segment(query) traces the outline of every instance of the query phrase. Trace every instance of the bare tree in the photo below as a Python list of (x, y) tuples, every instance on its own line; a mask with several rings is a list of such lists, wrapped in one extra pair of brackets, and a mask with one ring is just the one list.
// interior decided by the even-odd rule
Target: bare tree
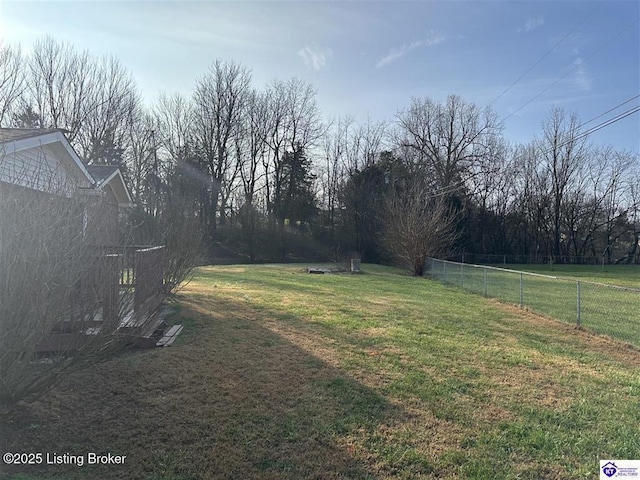
[(513, 241), (518, 247), (518, 251), (537, 260), (539, 255), (548, 253), (546, 242), (548, 238), (547, 232), (549, 208), (548, 178), (541, 174), (534, 144), (515, 145), (511, 154), (510, 169), (505, 170), (505, 174), (510, 172), (513, 189), (513, 198), (510, 216), (514, 221), (510, 228)]
[(68, 131), (67, 137), (87, 163), (117, 164), (124, 168), (123, 158), (128, 147), (128, 132), (139, 108), (140, 102), (135, 82), (131, 75), (115, 57), (106, 56), (100, 59), (91, 56), (87, 51), (77, 52), (72, 45), (57, 41), (50, 37), (44, 37), (35, 44), (29, 63), (29, 70), (26, 78), (27, 94), (23, 100), (25, 114), (36, 116), (43, 127), (63, 128)]
[[(640, 243), (640, 172), (637, 166), (629, 172), (629, 200), (630, 208), (628, 213), (628, 217), (630, 222), (633, 239), (627, 251), (627, 263), (639, 263), (638, 251), (638, 247)], [(636, 166), (639, 159), (636, 155)]]
[(579, 119), (574, 115), (569, 115), (562, 108), (554, 108), (548, 118), (543, 125), (543, 133), (542, 138), (536, 141), (537, 154), (541, 167), (550, 181), (552, 245), (554, 255), (562, 255), (563, 251), (561, 243), (562, 237), (563, 204), (568, 194), (580, 177), (580, 171), (584, 168), (586, 159), (586, 138), (578, 138)]
[(171, 158), (178, 159), (184, 156), (185, 147), (189, 144), (193, 129), (193, 105), (189, 100), (177, 93), (170, 95), (161, 93), (153, 109), (154, 114), (158, 128), (159, 142)]
[(194, 118), (194, 131), (198, 147), (202, 153), (204, 165), (208, 168), (211, 184), (209, 218), (210, 237), (214, 237), (219, 216), (220, 224), (224, 224), (227, 204), (232, 192), (241, 166), (234, 158), (234, 138), (242, 132), (243, 112), (246, 107), (251, 78), (249, 70), (235, 63), (226, 63), (216, 59), (207, 74), (198, 80), (194, 96), (195, 113)]
[(130, 235), (139, 243), (164, 245), (166, 249), (165, 256), (164, 285), (167, 292), (175, 291), (188, 281), (195, 265), (201, 263), (204, 225), (202, 221), (203, 207), (206, 203), (210, 177), (197, 161), (192, 131), (193, 111), (190, 101), (177, 94), (171, 95), (161, 94), (152, 112), (147, 114), (141, 113), (131, 132), (131, 146), (130, 169), (134, 182), (134, 198), (136, 198), (136, 185), (140, 185), (140, 202), (131, 213), (129, 220)]
[(351, 176), (374, 164), (378, 157), (379, 153), (389, 147), (385, 141), (388, 134), (388, 126), (384, 121), (376, 122), (367, 117), (367, 121), (353, 129), (349, 134), (348, 145), (345, 154), (343, 167), (349, 176)]
[(199, 217), (203, 228), (207, 217), (209, 182), (209, 177), (204, 166), (196, 158), (196, 148), (193, 129), (194, 113), (193, 106), (190, 100), (178, 94), (169, 95), (162, 93), (152, 111), (158, 131), (154, 133), (152, 140), (155, 144), (153, 154), (153, 164), (148, 175), (147, 187), (149, 191), (146, 208), (149, 214), (155, 217), (160, 213), (162, 206), (162, 186), (173, 172), (180, 171), (185, 173), (184, 179), (191, 178), (190, 195), (198, 205)]
[(428, 99), (413, 99), (409, 109), (398, 113), (399, 136), (398, 143), (414, 149), (420, 156), (420, 160), (427, 164), (437, 182), (438, 188), (453, 192), (463, 190), (466, 182), (480, 163), (490, 161), (492, 148), (496, 140), (500, 135), (500, 127), (495, 114), (488, 108), (482, 109), (472, 103), (468, 103), (459, 97), (451, 94), (444, 104)]
[(154, 172), (156, 164), (157, 146), (156, 132), (157, 126), (155, 117), (149, 113), (139, 110), (133, 119), (128, 129), (126, 142), (129, 146), (125, 159), (128, 173), (129, 185), (134, 203), (138, 205), (142, 202), (146, 202), (150, 195), (150, 184), (149, 180)]
[[(594, 161), (604, 169), (606, 181), (596, 189), (597, 196), (593, 196), (595, 202), (601, 205), (601, 220), (604, 230), (603, 234), (608, 263), (612, 263), (614, 254), (612, 246), (621, 238), (628, 235), (626, 220), (627, 216), (634, 208), (632, 195), (630, 191), (631, 185), (629, 174), (636, 161), (635, 157), (628, 152), (616, 151), (609, 147), (597, 148), (594, 153)], [(620, 220), (625, 220), (623, 228), (619, 228)], [(596, 224), (595, 229), (601, 226)]]
[(92, 93), (81, 99), (86, 105), (86, 116), (82, 124), (75, 143), (79, 148), (79, 152), (88, 164), (105, 164), (118, 165), (124, 167), (124, 158), (129, 147), (129, 133), (133, 124), (137, 119), (141, 106), (136, 84), (133, 78), (121, 63), (114, 57), (104, 57), (99, 60), (91, 59), (95, 78), (89, 80), (93, 85)]
[(383, 242), (396, 258), (416, 276), (423, 276), (427, 258), (444, 254), (453, 244), (456, 237), (455, 230), (456, 218), (443, 196), (434, 196), (429, 194), (430, 186), (423, 180), (417, 177), (406, 177), (393, 186), (385, 199), (382, 213), (383, 225)]
[(276, 81), (269, 85), (265, 93), (266, 109), (266, 124), (263, 141), (267, 147), (267, 154), (263, 158), (262, 165), (265, 178), (264, 189), (266, 206), (271, 234), (278, 237), (280, 255), (284, 257), (286, 238), (285, 229), (287, 202), (291, 187), (287, 173), (287, 163), (295, 152), (306, 154), (321, 138), (324, 130), (316, 100), (316, 92), (311, 85), (299, 79), (293, 78), (288, 81)]
[(326, 131), (323, 141), (323, 148), (324, 164), (321, 177), (322, 189), (322, 199), (321, 203), (326, 212), (326, 223), (329, 229), (328, 240), (336, 261), (338, 261), (338, 247), (336, 240), (337, 215), (340, 209), (340, 185), (345, 175), (344, 168), (349, 147), (350, 134), (353, 127), (353, 117), (348, 116), (334, 121)]
[(262, 216), (256, 204), (260, 200), (256, 198), (261, 184), (266, 180), (262, 166), (266, 161), (268, 153), (268, 147), (264, 140), (267, 134), (268, 105), (266, 96), (254, 90), (250, 92), (247, 98), (247, 104), (243, 117), (243, 128), (241, 133), (235, 136), (236, 160), (240, 166), (240, 177), (242, 184), (242, 193), (237, 202), (240, 206), (238, 213), (251, 262), (255, 261), (257, 253), (257, 240), (260, 227), (259, 223)]
[(307, 151), (322, 137), (323, 129), (316, 100), (316, 93), (312, 86), (299, 79), (293, 78), (286, 82), (279, 81), (275, 82), (267, 89), (266, 96), (268, 104), (267, 111), (268, 115), (265, 142), (269, 150), (269, 155), (264, 164), (265, 172), (268, 177), (267, 193), (270, 210), (274, 218), (279, 220), (282, 227), (284, 219), (278, 208), (283, 205), (282, 199), (285, 194), (284, 163), (284, 152)]
[(259, 169), (261, 162), (267, 154), (268, 148), (264, 140), (266, 136), (267, 122), (267, 106), (266, 97), (256, 91), (251, 91), (248, 96), (243, 118), (243, 128), (240, 134), (235, 137), (236, 157), (241, 166), (240, 173), (243, 189), (244, 202), (250, 204), (254, 201), (257, 187), (262, 177)]
[(87, 52), (77, 53), (70, 44), (59, 42), (50, 37), (45, 37), (35, 43), (29, 64), (29, 72), (27, 76), (28, 100), (46, 127), (67, 129), (69, 141), (73, 144), (88, 115), (96, 106), (90, 102), (94, 97), (94, 92), (97, 87), (95, 74), (96, 66)]
[(286, 94), (286, 100), (285, 104), (286, 114), (287, 148), (292, 152), (297, 148), (306, 150), (315, 145), (317, 141), (321, 138), (324, 132), (324, 127), (321, 120), (319, 108), (316, 99), (316, 91), (313, 86), (298, 78), (292, 78), (285, 84)]
[(24, 72), (26, 61), (23, 56), (19, 46), (15, 47), (0, 43), (0, 125), (4, 125), (7, 121), (12, 111), (14, 111), (18, 101), (22, 95), (24, 80)]

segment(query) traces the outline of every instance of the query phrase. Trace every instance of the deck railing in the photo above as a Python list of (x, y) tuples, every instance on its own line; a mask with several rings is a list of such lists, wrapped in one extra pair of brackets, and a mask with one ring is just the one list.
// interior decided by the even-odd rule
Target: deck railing
[(164, 262), (165, 256), (165, 247), (161, 246), (153, 247), (135, 250), (134, 255), (134, 276), (135, 280), (134, 301), (134, 308), (136, 312), (143, 311), (151, 311), (158, 307), (161, 301), (164, 292), (163, 285)]
[(76, 282), (70, 296), (69, 314), (56, 329), (61, 332), (75, 330), (82, 326), (95, 324), (97, 318), (100, 322), (102, 327), (114, 331), (121, 325), (141, 327), (146, 321), (159, 307), (164, 297), (164, 286), (163, 282), (165, 255), (165, 246), (118, 246), (116, 247), (99, 247), (93, 257), (87, 259), (87, 268), (83, 275)]
[[(121, 245), (119, 246), (108, 246), (98, 247), (99, 251), (105, 254), (115, 254), (119, 256), (121, 265), (119, 276), (119, 284), (121, 288), (135, 287), (137, 282), (138, 257), (140, 256), (153, 258), (151, 260), (161, 261), (164, 266), (164, 257), (160, 259), (160, 255), (156, 250), (165, 248), (161, 246), (147, 245)], [(149, 267), (149, 262), (143, 260), (142, 264), (144, 269)], [(145, 277), (150, 278), (145, 272)], [(157, 274), (155, 277), (157, 282)]]

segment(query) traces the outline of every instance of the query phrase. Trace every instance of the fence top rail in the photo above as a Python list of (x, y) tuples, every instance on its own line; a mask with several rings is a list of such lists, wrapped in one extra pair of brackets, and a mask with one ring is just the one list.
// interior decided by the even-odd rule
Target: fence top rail
[(614, 289), (623, 291), (627, 291), (635, 293), (640, 293), (640, 289), (638, 288), (623, 286), (612, 284), (601, 283), (601, 282), (584, 281), (577, 279), (564, 277), (563, 279), (570, 280), (578, 281), (579, 283), (584, 284)]
[(166, 248), (163, 246), (153, 246), (155, 247), (150, 247), (136, 250), (136, 252), (148, 252), (157, 250)]
[(554, 276), (529, 272), (508, 269), (497, 267), (482, 265), (463, 263), (431, 258), (431, 260), (446, 263), (457, 265), (463, 265), (469, 267), (493, 270), (530, 276), (539, 277), (556, 280), (565, 281), (578, 282), (584, 285), (589, 285), (636, 293), (640, 293), (640, 288), (637, 288), (599, 282), (587, 281), (574, 277)]
[(451, 261), (432, 258), (432, 260), (457, 265), (462, 265), (476, 268), (493, 270), (511, 273), (521, 274), (529, 276), (533, 276), (545, 278), (558, 280), (560, 277), (548, 275), (509, 269), (502, 268), (490, 266), (465, 263), (455, 262)]

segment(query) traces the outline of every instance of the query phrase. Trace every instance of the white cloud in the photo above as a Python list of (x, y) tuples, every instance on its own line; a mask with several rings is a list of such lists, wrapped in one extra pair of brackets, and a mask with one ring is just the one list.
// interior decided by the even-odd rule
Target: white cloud
[(592, 85), (592, 81), (585, 63), (584, 59), (579, 57), (575, 59), (574, 64), (577, 68), (575, 71), (575, 75), (574, 79), (575, 85), (580, 91), (587, 92), (591, 90)]
[(531, 32), (541, 27), (544, 23), (544, 17), (541, 15), (534, 17), (529, 17), (525, 23), (522, 27), (518, 28), (517, 33), (527, 32)]
[(328, 49), (322, 49), (315, 45), (311, 46), (306, 46), (299, 50), (298, 54), (303, 60), (306, 66), (312, 68), (316, 71), (318, 71), (325, 67), (328, 60), (332, 55), (332, 51)]
[(376, 68), (379, 68), (396, 60), (400, 58), (406, 54), (408, 50), (404, 48), (402, 49), (393, 51), (378, 61), (377, 65), (376, 63)]
[(376, 65), (376, 69), (382, 67), (402, 57), (411, 51), (418, 48), (434, 46), (443, 43), (446, 39), (446, 37), (442, 35), (437, 35), (432, 32), (428, 38), (421, 40), (415, 41), (409, 44), (406, 44), (399, 48), (391, 50), (388, 54), (379, 60)]

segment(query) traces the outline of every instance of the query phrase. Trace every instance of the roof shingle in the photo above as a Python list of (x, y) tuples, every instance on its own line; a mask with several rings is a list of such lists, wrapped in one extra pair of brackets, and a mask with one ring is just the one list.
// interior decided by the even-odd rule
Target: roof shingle
[(59, 132), (66, 133), (67, 131), (59, 128), (47, 129), (36, 128), (32, 129), (18, 128), (0, 128), (0, 143), (6, 143), (8, 142), (36, 136), (48, 134), (48, 133)]

